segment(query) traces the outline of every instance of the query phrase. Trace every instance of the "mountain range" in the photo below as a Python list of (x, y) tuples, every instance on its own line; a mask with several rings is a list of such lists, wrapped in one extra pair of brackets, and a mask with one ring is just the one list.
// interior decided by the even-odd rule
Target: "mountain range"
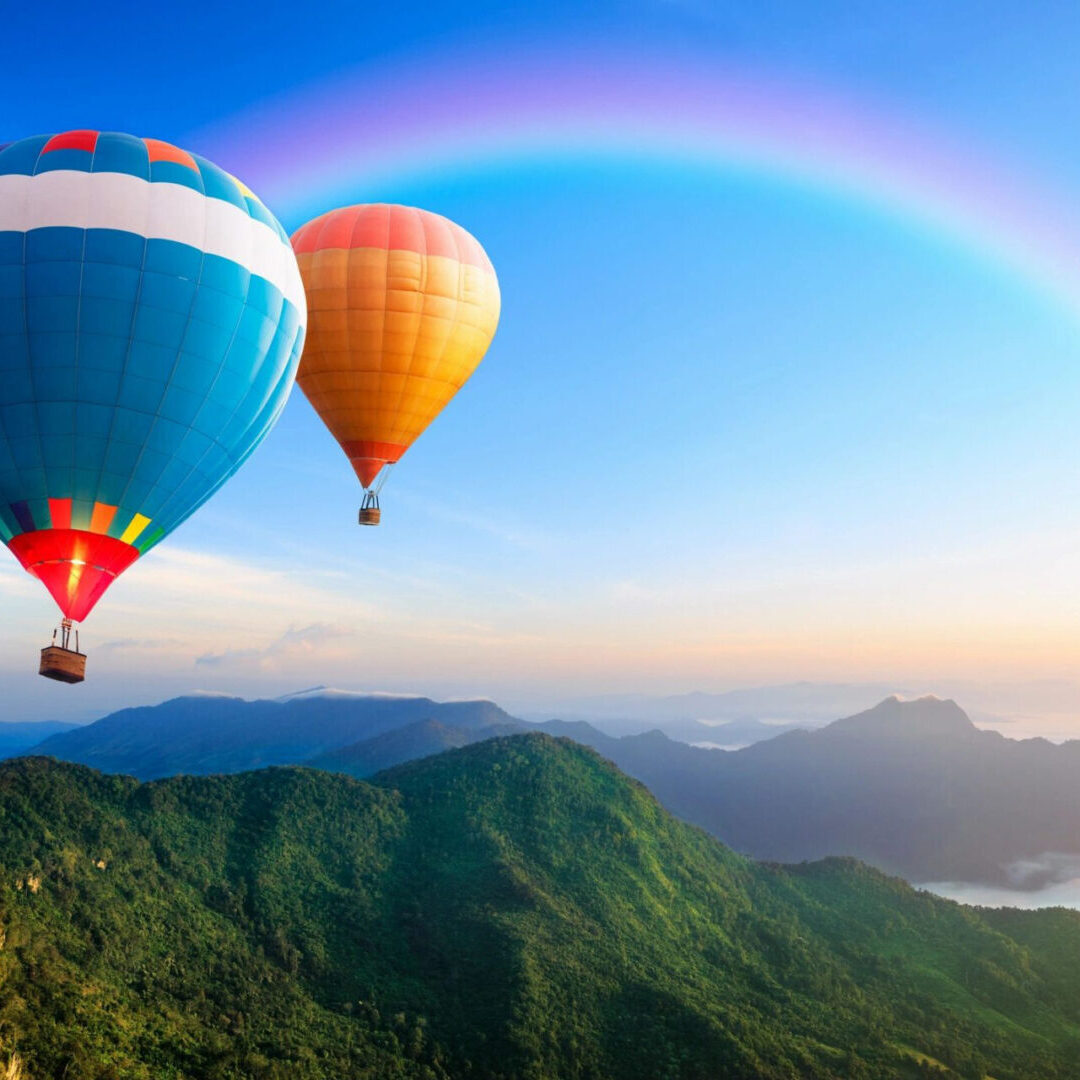
[(121, 710), (102, 719), (41, 741), (34, 751), (147, 780), (182, 773), (197, 775), (236, 772), (273, 765), (296, 764), (415, 723), (433, 719), (447, 729), (470, 731), (491, 728), (493, 734), (506, 724), (524, 726), (488, 700), (438, 703), (422, 697), (318, 691), (276, 700), (246, 700), (225, 695), (198, 695), (176, 698), (159, 705)]
[(1080, 1077), (1080, 912), (980, 912), (914, 890), (849, 858), (785, 867), (751, 862), (665, 812), (646, 790), (594, 753), (567, 740), (532, 734), (488, 740), (382, 772), (370, 783), (311, 769), (287, 768), (144, 783), (41, 757), (0, 764), (0, 1055), (19, 1054), (26, 1077), (313, 1080), (331, 1077), (503, 1080), (617, 1080), (975, 1078), (1058, 1080)]
[(180, 698), (152, 708), (127, 710), (43, 741), (35, 751), (146, 779), (181, 773), (233, 772), (272, 764), (306, 764), (363, 778), (392, 765), (487, 738), (540, 729), (588, 745), (646, 784), (667, 808), (752, 857), (787, 862), (850, 854), (914, 881), (974, 881), (1034, 888), (1074, 871), (1080, 852), (1080, 741), (1056, 745), (1040, 739), (1014, 740), (976, 728), (956, 703), (927, 697), (907, 702), (891, 696), (872, 709), (812, 731), (790, 731), (733, 752), (687, 745), (656, 731), (615, 738), (582, 721), (522, 722), (487, 701), (439, 703), (426, 699), (316, 693), (279, 702), (218, 698)]

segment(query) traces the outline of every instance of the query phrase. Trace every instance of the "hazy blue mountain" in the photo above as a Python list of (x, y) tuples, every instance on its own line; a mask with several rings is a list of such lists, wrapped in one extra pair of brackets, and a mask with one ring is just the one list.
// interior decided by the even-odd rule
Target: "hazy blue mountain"
[[(1018, 864), (1044, 865), (1046, 853), (1080, 854), (1080, 741), (1058, 745), (1039, 739), (1017, 741), (976, 728), (955, 702), (924, 698), (906, 703), (892, 697), (872, 709), (813, 731), (793, 731), (733, 753), (688, 747), (657, 732), (601, 742), (582, 729), (577, 735), (648, 785), (673, 812), (708, 829), (736, 849), (764, 859), (795, 861), (835, 854), (852, 854), (915, 881), (958, 880), (1018, 883)], [(1046, 882), (1033, 872), (1024, 883), (1034, 886)]]
[(58, 721), (43, 721), (39, 722), (0, 722), (0, 759), (21, 755), (50, 736), (75, 729), (79, 725)]
[(225, 696), (198, 695), (173, 699), (157, 706), (122, 710), (83, 727), (41, 741), (34, 751), (105, 770), (148, 779), (181, 773), (204, 774), (239, 771), (270, 765), (294, 764), (412, 723), (429, 720), (466, 730), (507, 723), (513, 719), (490, 701), (436, 703), (428, 698), (318, 691), (279, 700), (247, 700)]

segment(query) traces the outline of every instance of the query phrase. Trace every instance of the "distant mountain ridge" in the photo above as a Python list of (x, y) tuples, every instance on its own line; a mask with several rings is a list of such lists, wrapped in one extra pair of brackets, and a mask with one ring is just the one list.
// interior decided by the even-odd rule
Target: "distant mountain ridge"
[(1080, 1080), (1080, 914), (1071, 911), (982, 913), (919, 892), (847, 858), (787, 868), (755, 864), (667, 814), (647, 791), (594, 753), (567, 740), (534, 734), (494, 739), (391, 769), (371, 784), (312, 769), (285, 768), (143, 783), (37, 757), (0, 764), (0, 907), (3, 928), (0, 1065), (15, 1046), (27, 1077), (294, 1080), (363, 1077), (409, 1080), (661, 1080), (920, 1080)]
[[(564, 719), (587, 721), (613, 735), (636, 734), (648, 727), (657, 728), (682, 741), (699, 741), (698, 724), (707, 727), (711, 724), (758, 724), (763, 721), (779, 730), (796, 727), (818, 727), (839, 717), (861, 711), (874, 702), (896, 694), (910, 699), (911, 692), (895, 685), (797, 682), (770, 686), (750, 687), (718, 692), (691, 691), (687, 693), (658, 696), (635, 694), (616, 694), (578, 700), (560, 711)], [(696, 736), (684, 738), (684, 730)]]
[(272, 765), (296, 764), (411, 723), (432, 719), (462, 730), (499, 726), (514, 720), (490, 701), (435, 702), (428, 698), (319, 691), (277, 700), (251, 700), (217, 695), (179, 697), (155, 706), (121, 710), (89, 725), (45, 739), (34, 751), (110, 771), (151, 779), (182, 773), (197, 775), (236, 772)]
[(56, 721), (19, 722), (0, 722), (0, 759), (21, 755), (50, 736), (72, 730), (79, 726), (73, 723)]
[(1007, 885), (1044, 883), (1067, 871), (1080, 853), (1080, 741), (1058, 746), (1040, 739), (1017, 741), (976, 728), (956, 702), (927, 697), (906, 702), (892, 696), (871, 709), (811, 731), (794, 730), (734, 752), (704, 749), (673, 740), (658, 730), (617, 739), (580, 720), (527, 724), (487, 701), (437, 703), (425, 698), (314, 694), (273, 703), (223, 698), (180, 698), (151, 709), (127, 710), (43, 742), (36, 751), (145, 779), (180, 773), (232, 772), (274, 764), (307, 764), (364, 778), (389, 766), (495, 736), (538, 730), (568, 737), (593, 748), (648, 786), (668, 809), (755, 858), (789, 862), (848, 854), (914, 881), (973, 881)]

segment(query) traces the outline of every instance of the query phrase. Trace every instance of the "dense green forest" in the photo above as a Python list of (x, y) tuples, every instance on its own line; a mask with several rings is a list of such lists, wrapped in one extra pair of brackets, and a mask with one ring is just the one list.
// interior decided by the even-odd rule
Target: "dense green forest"
[(1080, 1078), (1080, 913), (981, 913), (923, 893), (848, 859), (785, 868), (752, 863), (664, 812), (646, 790), (587, 749), (539, 734), (487, 741), (400, 767), (367, 782), (301, 768), (144, 783), (38, 757), (7, 762), (0, 770), (0, 1058), (17, 1053), (28, 1078), (392, 1078), (778, 1078), (993, 1077), (997, 1080)]

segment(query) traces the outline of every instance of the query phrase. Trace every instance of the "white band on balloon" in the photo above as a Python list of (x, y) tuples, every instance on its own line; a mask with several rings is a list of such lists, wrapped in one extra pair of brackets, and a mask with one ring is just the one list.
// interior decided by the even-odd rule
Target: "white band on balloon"
[(149, 181), (123, 173), (56, 170), (35, 175), (0, 175), (0, 231), (24, 232), (47, 227), (118, 230), (149, 238), (174, 241), (234, 262), (274, 285), (301, 312), (301, 325), (306, 324), (306, 304), (304, 290), (293, 249), (269, 226), (233, 204), (175, 183)]

